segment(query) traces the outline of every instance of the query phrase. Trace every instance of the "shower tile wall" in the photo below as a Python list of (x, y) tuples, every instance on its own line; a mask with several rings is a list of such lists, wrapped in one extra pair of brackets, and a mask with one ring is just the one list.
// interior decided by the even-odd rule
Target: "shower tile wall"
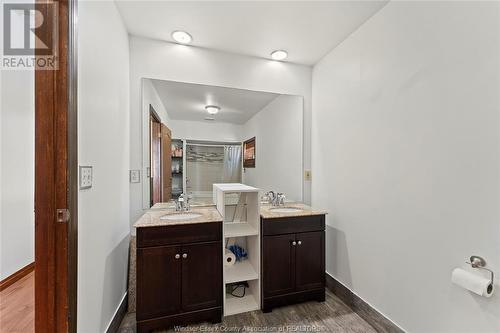
[(213, 183), (221, 182), (223, 166), (224, 152), (224, 147), (191, 146), (187, 146), (187, 153), (186, 157), (187, 165), (187, 191), (196, 193), (205, 192), (211, 192)]

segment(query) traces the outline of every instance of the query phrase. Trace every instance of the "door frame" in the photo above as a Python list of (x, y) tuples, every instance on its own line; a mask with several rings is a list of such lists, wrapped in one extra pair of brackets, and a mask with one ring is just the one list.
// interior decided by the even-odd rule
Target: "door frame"
[[(55, 70), (35, 70), (35, 332), (40, 333), (65, 332), (76, 332), (77, 296), (77, 228), (78, 220), (77, 201), (78, 197), (77, 104), (77, 51), (76, 32), (77, 0), (54, 0), (58, 5), (58, 14), (57, 27), (45, 23), (38, 29), (37, 34), (52, 37), (54, 27), (58, 33), (58, 54), (59, 68)], [(35, 4), (42, 13), (47, 13), (44, 6), (37, 6), (48, 2), (48, 0), (36, 0)], [(35, 51), (36, 57), (41, 56)]]
[(171, 194), (172, 180), (172, 165), (171, 148), (172, 140), (171, 131), (166, 124), (162, 123), (160, 124), (161, 132), (160, 152), (161, 158), (161, 202), (169, 202), (172, 198)]
[(158, 151), (159, 156), (154, 156), (158, 158), (159, 168), (158, 172), (160, 180), (159, 186), (160, 198), (162, 197), (161, 165), (162, 161), (161, 154), (161, 119), (151, 104), (149, 106), (149, 132), (149, 167), (150, 195), (150, 199), (149, 206), (151, 207), (155, 204), (154, 199), (154, 195), (155, 183), (157, 176), (154, 172), (154, 168), (153, 163), (154, 159), (153, 148), (153, 129), (152, 124), (155, 123), (159, 124), (160, 129), (159, 145), (160, 147)]

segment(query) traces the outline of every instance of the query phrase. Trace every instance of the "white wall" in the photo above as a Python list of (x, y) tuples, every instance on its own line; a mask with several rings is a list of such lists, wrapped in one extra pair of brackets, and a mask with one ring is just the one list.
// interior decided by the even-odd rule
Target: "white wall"
[[(310, 130), (311, 108), (311, 68), (309, 67), (220, 52), (199, 48), (151, 40), (138, 37), (130, 37), (130, 101), (131, 105), (130, 126), (130, 165), (131, 169), (140, 169), (142, 164), (141, 115), (141, 78), (149, 78), (220, 86), (304, 96), (304, 163), (306, 168), (310, 168)], [(132, 224), (142, 215), (142, 192), (140, 187), (131, 186), (130, 197), (130, 216)], [(310, 182), (305, 182), (305, 201), (310, 197)]]
[(463, 265), (468, 256), (475, 254), (484, 256), (495, 271), (500, 273), (500, 162), (499, 94), (500, 88), (500, 4), (496, 2), (391, 2), (316, 65), (313, 72), (312, 202), (314, 206), (328, 209), (327, 225), (327, 271), (409, 332), (500, 332), (500, 291), (490, 299), (478, 297), (451, 284), (450, 275), (452, 269)]
[(298, 96), (280, 95), (250, 119), (244, 126), (241, 142), (256, 136), (256, 168), (246, 168), (243, 177), (243, 182), (266, 191), (272, 190), (285, 193), (288, 199), (296, 201), (302, 201), (303, 145), (303, 98)]
[[(5, 278), (34, 261), (34, 119), (35, 111), (34, 90), (34, 70), (0, 70), (0, 211), (0, 280)], [(0, 27), (0, 53), (3, 53), (3, 27)], [(19, 40), (21, 31), (14, 30), (13, 40)], [(3, 8), (0, 8), (0, 14), (3, 18)], [(21, 15), (13, 18), (22, 19)]]
[(0, 280), (5, 278), (34, 261), (34, 89), (34, 72), (30, 70), (1, 70), (0, 109), (0, 196), (1, 200), (0, 221)]
[(78, 291), (78, 333), (93, 333), (105, 331), (126, 291), (129, 236), (129, 141), (129, 51), (128, 36), (114, 2), (95, 2), (79, 1), (78, 57), (79, 65), (78, 71), (79, 153), (79, 165), (93, 165), (93, 188), (79, 192)]

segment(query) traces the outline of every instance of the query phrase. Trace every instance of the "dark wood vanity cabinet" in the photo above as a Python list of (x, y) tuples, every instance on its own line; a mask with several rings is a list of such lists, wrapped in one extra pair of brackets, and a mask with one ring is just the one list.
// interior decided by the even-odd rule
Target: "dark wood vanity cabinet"
[(292, 242), (295, 241), (295, 234), (264, 236), (262, 256), (262, 264), (264, 297), (270, 297), (290, 293), (295, 290), (295, 267), (296, 247), (292, 247)]
[(222, 318), (222, 236), (221, 223), (203, 223), (197, 224), (139, 228), (137, 232), (137, 275), (136, 280), (137, 298), (137, 332), (144, 332), (202, 321), (220, 322)]
[(275, 307), (311, 300), (325, 301), (325, 216), (320, 214), (314, 216), (261, 219), (262, 237), (262, 272), (263, 276), (262, 287), (262, 310), (267, 313)]
[(325, 282), (325, 257), (324, 253), (325, 249), (324, 245), (325, 231), (317, 231), (315, 232), (306, 232), (296, 234), (297, 243), (296, 250), (296, 268), (295, 285), (296, 291), (323, 289), (324, 292)]
[(181, 246), (160, 246), (162, 247), (141, 248), (137, 248), (137, 321), (145, 320), (166, 315), (174, 314), (180, 311), (181, 307), (181, 260), (174, 257), (181, 252)]
[(184, 245), (182, 251), (183, 255), (189, 256), (182, 260), (182, 290), (181, 305), (183, 311), (193, 311), (218, 307), (222, 306), (222, 246), (221, 242), (215, 242), (211, 243), (205, 243)]

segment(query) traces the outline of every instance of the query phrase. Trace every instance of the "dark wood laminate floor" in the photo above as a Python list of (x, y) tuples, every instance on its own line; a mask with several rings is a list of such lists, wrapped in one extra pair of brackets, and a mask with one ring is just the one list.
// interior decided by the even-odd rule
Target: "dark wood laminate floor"
[[(331, 292), (327, 289), (326, 294), (326, 301), (321, 303), (315, 302), (309, 302), (275, 309), (270, 313), (263, 313), (260, 311), (256, 311), (225, 317), (222, 323), (215, 325), (207, 323), (186, 327), (177, 330), (173, 329), (164, 332), (284, 332), (352, 332), (375, 333), (374, 328), (361, 318)], [(135, 313), (128, 313), (122, 322), (118, 333), (132, 333), (136, 332)]]

